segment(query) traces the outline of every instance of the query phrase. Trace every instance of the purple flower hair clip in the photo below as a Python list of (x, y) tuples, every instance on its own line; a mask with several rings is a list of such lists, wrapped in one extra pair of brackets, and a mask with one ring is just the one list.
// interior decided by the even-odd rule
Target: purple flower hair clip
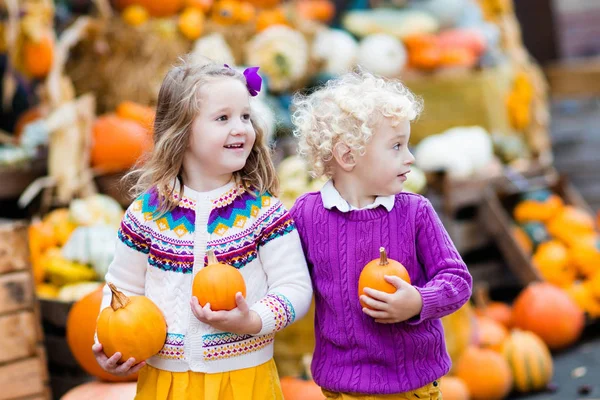
[[(258, 95), (261, 89), (262, 83), (262, 79), (258, 73), (259, 67), (251, 67), (244, 69), (243, 74), (246, 79), (246, 85), (250, 95), (254, 97)], [(231, 68), (228, 64), (224, 64), (225, 67)]]

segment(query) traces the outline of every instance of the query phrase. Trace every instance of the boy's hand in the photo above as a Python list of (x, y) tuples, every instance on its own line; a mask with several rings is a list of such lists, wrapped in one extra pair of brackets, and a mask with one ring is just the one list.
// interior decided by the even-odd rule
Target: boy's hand
[(396, 292), (390, 294), (369, 288), (364, 289), (365, 295), (361, 295), (361, 300), (373, 309), (363, 308), (364, 313), (374, 318), (375, 322), (387, 324), (403, 322), (421, 313), (422, 305), (422, 298), (419, 292), (415, 287), (396, 276), (385, 276), (385, 280), (397, 288)]
[(96, 343), (92, 346), (92, 350), (98, 363), (102, 368), (104, 370), (112, 375), (124, 377), (136, 373), (146, 364), (145, 361), (135, 364), (135, 359), (131, 358), (122, 364), (118, 365), (119, 360), (121, 359), (121, 352), (116, 353), (111, 357), (109, 359), (103, 351), (102, 344)]
[(262, 328), (262, 321), (260, 317), (255, 311), (251, 311), (242, 294), (239, 291), (235, 296), (237, 308), (229, 311), (211, 311), (209, 302), (203, 307), (200, 306), (197, 297), (192, 297), (191, 304), (193, 314), (200, 321), (210, 325), (219, 330), (239, 334), (257, 334)]

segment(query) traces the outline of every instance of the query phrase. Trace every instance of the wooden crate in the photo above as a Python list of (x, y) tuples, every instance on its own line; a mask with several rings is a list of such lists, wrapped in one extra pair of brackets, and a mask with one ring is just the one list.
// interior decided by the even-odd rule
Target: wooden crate
[[(481, 224), (497, 243), (509, 268), (523, 285), (536, 281), (542, 280), (541, 275), (531, 262), (531, 256), (527, 255), (515, 239), (512, 233), (513, 222), (512, 213), (523, 192), (510, 183), (507, 179), (487, 187), (484, 194), (484, 200), (480, 208), (480, 216)], [(554, 171), (550, 171), (546, 174), (528, 179), (531, 188), (547, 188), (560, 196), (565, 203), (587, 210), (591, 213), (591, 210), (581, 195), (568, 181), (565, 177), (560, 176)]]
[(3, 220), (0, 223), (0, 389), (0, 400), (5, 399), (17, 400), (22, 399), (50, 399), (45, 351), (37, 301), (34, 295), (34, 285), (29, 260), (27, 233), (27, 223)]
[(72, 354), (66, 340), (66, 325), (68, 314), (73, 304), (70, 302), (64, 302), (48, 299), (40, 299), (40, 305), (45, 346), (47, 350), (47, 356), (49, 371), (49, 383), (53, 394), (53, 398), (58, 400), (67, 392), (71, 389), (81, 384), (94, 380), (94, 378), (85, 372), (79, 365)]

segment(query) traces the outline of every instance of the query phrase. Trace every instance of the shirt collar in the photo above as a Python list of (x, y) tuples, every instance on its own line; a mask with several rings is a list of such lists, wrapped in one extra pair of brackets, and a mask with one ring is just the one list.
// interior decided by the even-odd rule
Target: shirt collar
[(389, 213), (392, 210), (395, 202), (395, 195), (385, 196), (378, 196), (373, 203), (363, 208), (359, 209), (351, 205), (345, 200), (342, 197), (338, 191), (334, 186), (332, 180), (329, 180), (323, 187), (320, 192), (322, 199), (325, 208), (330, 210), (336, 208), (341, 212), (346, 212), (358, 210), (373, 209), (382, 206), (386, 208)]

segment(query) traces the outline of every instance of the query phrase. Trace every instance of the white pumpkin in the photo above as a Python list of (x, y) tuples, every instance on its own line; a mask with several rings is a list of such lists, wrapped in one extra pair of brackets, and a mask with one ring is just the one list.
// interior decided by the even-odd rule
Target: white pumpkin
[(319, 31), (315, 37), (312, 48), (313, 56), (316, 59), (324, 62), (323, 72), (337, 75), (342, 74), (352, 69), (356, 62), (358, 47), (357, 41), (347, 32), (342, 30), (325, 28)]
[(62, 255), (65, 259), (83, 264), (88, 264), (92, 266), (99, 277), (104, 277), (114, 256), (117, 234), (117, 230), (113, 227), (105, 225), (97, 225), (88, 227), (79, 227), (75, 229), (64, 246), (61, 251)]
[(401, 73), (407, 62), (407, 52), (403, 44), (393, 36), (385, 34), (375, 34), (367, 37), (360, 42), (358, 53), (358, 64), (372, 73), (386, 77), (396, 77)]
[(121, 206), (116, 200), (109, 196), (101, 194), (97, 194), (83, 199), (76, 199), (72, 201), (69, 207), (69, 214), (71, 219), (76, 225), (83, 226), (90, 226), (100, 224), (104, 224), (112, 226), (116, 228), (119, 226), (124, 212)]
[(354, 10), (347, 13), (344, 17), (342, 22), (345, 29), (357, 36), (362, 37), (377, 33), (386, 33), (400, 39), (413, 35), (431, 33), (436, 33), (439, 29), (439, 25), (436, 19), (429, 13), (417, 10), (403, 9), (399, 10), (395, 9), (385, 9), (384, 8), (371, 10)]
[(235, 64), (235, 59), (230, 48), (222, 34), (218, 33), (213, 33), (196, 40), (191, 55), (192, 60), (195, 59), (201, 59), (201, 57), (206, 57), (216, 62), (227, 64), (233, 67)]

